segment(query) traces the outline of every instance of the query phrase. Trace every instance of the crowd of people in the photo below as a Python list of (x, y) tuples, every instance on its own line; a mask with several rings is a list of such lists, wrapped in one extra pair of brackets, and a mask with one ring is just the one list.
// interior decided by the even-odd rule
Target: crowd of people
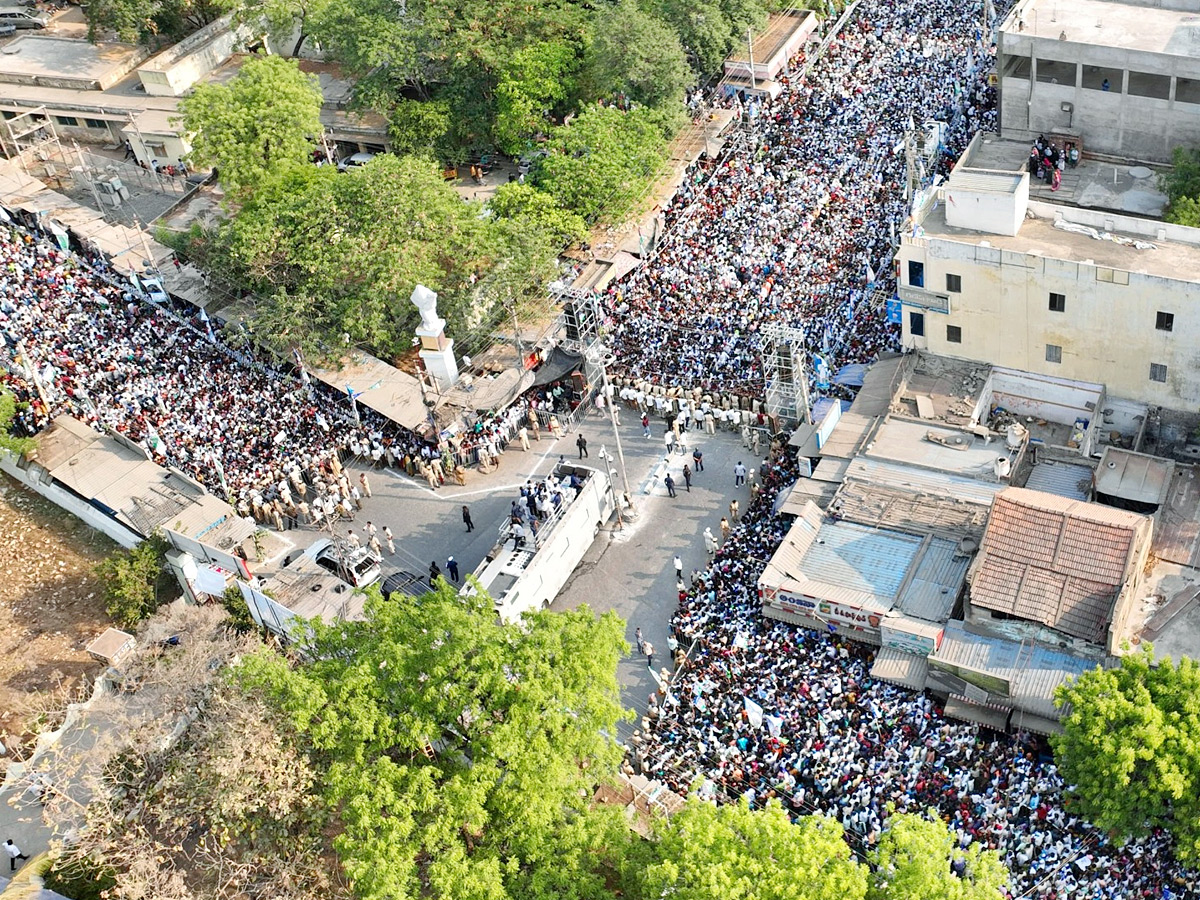
[(811, 814), (831, 815), (843, 825), (852, 850), (864, 857), (885, 828), (891, 811), (936, 812), (955, 833), (962, 848), (976, 844), (999, 851), (1011, 874), (1010, 897), (1026, 900), (1117, 900), (1200, 897), (1200, 877), (1176, 865), (1167, 834), (1118, 845), (1067, 809), (1063, 783), (1043, 742), (1028, 733), (1006, 735), (947, 719), (933, 698), (871, 678), (873, 650), (837, 636), (763, 619), (756, 581), (791, 523), (771, 510), (775, 496), (796, 477), (795, 467), (776, 447), (759, 464), (760, 493), (733, 527), (723, 525), (721, 542), (709, 532), (705, 539), (713, 560), (681, 594), (679, 609), (670, 624), (681, 662), (668, 691), (653, 696), (631, 746), (629, 766), (685, 795), (691, 790), (721, 803), (747, 799), (755, 808), (777, 798), (794, 817)]
[(0, 226), (0, 330), (12, 365), (3, 377), (19, 404), (13, 427), (19, 434), (36, 435), (60, 414), (71, 414), (101, 430), (110, 428), (146, 449), (158, 463), (175, 466), (254, 514), (266, 525), (275, 519), (274, 501), (288, 493), (279, 489), (300, 480), (313, 487), (327, 479), (336, 491), (335, 457), (341, 452), (382, 465), (412, 465), (437, 454), (420, 438), (362, 408), (356, 416), (344, 398), (278, 367), (236, 354), (224, 345), (197, 309), (193, 320), (139, 297), (135, 289), (108, 271), (100, 260), (84, 260), (15, 225)]
[(664, 212), (668, 235), (647, 262), (610, 288), (604, 300), (615, 323), (615, 348), (623, 371), (653, 384), (763, 395), (762, 325), (777, 321), (803, 331), (809, 356), (822, 351), (840, 364), (867, 361), (899, 344), (899, 328), (887, 321), (882, 301), (895, 290), (889, 251), (905, 214), (905, 132), (930, 118), (947, 124), (937, 165), (943, 168), (958, 155), (976, 130), (994, 126), (995, 94), (983, 78), (992, 61), (977, 4), (914, 3), (909, 0), (866, 0), (803, 80), (780, 77), (784, 89), (777, 99), (748, 101), (754, 116), (749, 137), (735, 140), (726, 155), (696, 165)]

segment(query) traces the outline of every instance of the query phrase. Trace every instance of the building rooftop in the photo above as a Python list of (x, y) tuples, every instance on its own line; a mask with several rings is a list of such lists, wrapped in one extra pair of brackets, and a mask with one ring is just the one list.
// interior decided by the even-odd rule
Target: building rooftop
[(1026, 0), (1014, 9), (1001, 27), (1007, 45), (1020, 37), (1079, 43), (1160, 54), (1189, 57), (1200, 56), (1200, 20), (1194, 12), (1161, 8), (1139, 3), (1124, 3), (1107, 0)]
[(882, 424), (864, 453), (867, 457), (930, 469), (984, 481), (996, 482), (995, 465), (998, 457), (1005, 456), (1008, 452), (1003, 442), (989, 441), (964, 431), (921, 421), (914, 421), (893, 416)]
[(961, 554), (956, 541), (867, 526), (825, 518), (815, 504), (808, 504), (769, 563), (763, 580), (778, 584), (787, 591), (881, 615), (893, 609), (927, 621), (941, 621), (950, 613), (966, 575), (969, 557)]
[(957, 539), (964, 537), (981, 538), (994, 495), (1004, 485), (978, 481), (960, 476), (900, 465), (861, 457), (850, 461), (842, 485), (829, 509), (830, 513), (860, 524), (939, 534)]
[(1104, 451), (1095, 473), (1095, 483), (1097, 492), (1109, 497), (1141, 504), (1160, 505), (1165, 501), (1176, 469), (1173, 461), (1109, 446)]
[[(1064, 169), (1059, 191), (1051, 191), (1051, 186), (1031, 175), (1029, 182), (1029, 199), (1067, 206), (1107, 210), (1133, 215), (1162, 218), (1168, 197), (1158, 189), (1154, 171), (1145, 166), (1103, 162), (1083, 156), (1076, 167)], [(974, 169), (1002, 173), (1027, 171), (1030, 149), (1029, 142), (1001, 138), (994, 134), (981, 134), (970, 145), (954, 177), (971, 175)], [(1073, 139), (1067, 135), (1049, 134), (1049, 139), (1059, 142)]]
[(938, 682), (938, 673), (947, 673), (988, 692), (987, 701), (997, 700), (1050, 721), (1056, 721), (1060, 714), (1053, 706), (1054, 690), (1066, 680), (1096, 667), (1098, 661), (1052, 650), (1039, 644), (1018, 642), (968, 633), (961, 621), (947, 622), (941, 646), (929, 659), (931, 681)]
[(1179, 466), (1175, 469), (1167, 496), (1166, 504), (1160, 510), (1157, 517), (1153, 548), (1155, 553), (1160, 559), (1200, 570), (1200, 479), (1194, 466)]
[(102, 90), (121, 79), (149, 54), (145, 48), (121, 43), (92, 43), (77, 39), (29, 34), (19, 34), (0, 48), (0, 81), (39, 82), (48, 81), (58, 87), (77, 87), (81, 89)]
[(121, 439), (97, 433), (82, 422), (69, 416), (59, 416), (37, 439), (36, 463), (46, 468), (57, 481), (141, 535), (147, 536), (162, 526), (227, 551), (251, 537), (255, 528), (239, 517), (231, 506), (179, 472), (157, 465), (139, 448)]
[(1024, 485), (1027, 489), (1051, 494), (1070, 499), (1081, 501), (1090, 501), (1093, 471), (1091, 466), (1052, 460), (1046, 460), (1033, 465)]
[[(1055, 208), (1031, 202), (1030, 211), (1034, 217), (1027, 217), (1015, 237), (954, 227), (947, 224), (944, 205), (939, 203), (923, 219), (917, 237), (938, 238), (977, 246), (976, 257), (989, 250), (999, 259), (1002, 252), (1039, 255), (1044, 257), (1187, 281), (1200, 277), (1200, 229), (1178, 229), (1195, 233), (1196, 243), (1158, 239), (1139, 234), (1133, 220), (1114, 214), (1110, 219), (1113, 227), (1104, 231), (1115, 236), (1153, 243), (1154, 249), (1145, 249), (1055, 227)], [(1070, 222), (1071, 207), (1057, 209)]]
[(340, 620), (356, 620), (362, 618), (366, 595), (322, 567), (315, 560), (304, 553), (300, 554), (263, 583), (262, 587), (273, 599), (296, 615), (305, 618), (317, 617), (329, 625)]
[(1114, 603), (1124, 586), (1135, 547), (1137, 532), (1147, 520), (1144, 516), (1092, 503), (1085, 503), (1021, 488), (1009, 488), (996, 496), (971, 585), (970, 595), (973, 605), (1042, 624), (1083, 640), (1100, 641), (1108, 625)]

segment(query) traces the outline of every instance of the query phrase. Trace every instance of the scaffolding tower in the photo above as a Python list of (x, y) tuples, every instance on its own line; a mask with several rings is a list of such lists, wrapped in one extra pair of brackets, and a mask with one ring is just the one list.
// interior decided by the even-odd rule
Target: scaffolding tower
[(599, 299), (594, 292), (575, 288), (565, 288), (556, 292), (556, 298), (562, 306), (564, 337), (560, 344), (564, 351), (575, 355), (586, 356), (594, 343), (599, 339), (601, 320)]
[(760, 332), (763, 341), (762, 358), (764, 373), (766, 409), (768, 414), (790, 423), (812, 424), (804, 333), (802, 329), (775, 322), (763, 324)]
[(51, 117), (43, 105), (4, 120), (0, 136), (0, 149), (7, 158), (18, 158), (26, 174), (30, 174), (30, 157), (35, 157), (40, 163), (62, 155), (61, 145)]

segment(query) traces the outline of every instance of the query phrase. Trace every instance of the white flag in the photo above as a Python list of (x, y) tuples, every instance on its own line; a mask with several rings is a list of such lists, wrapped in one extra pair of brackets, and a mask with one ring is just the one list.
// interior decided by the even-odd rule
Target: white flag
[(766, 722), (768, 731), (773, 738), (781, 738), (781, 728), (783, 721), (782, 717), (776, 716), (765, 716), (764, 721)]
[(763, 722), (764, 714), (763, 708), (754, 701), (749, 698), (745, 698), (745, 709), (750, 725), (755, 728), (760, 728)]

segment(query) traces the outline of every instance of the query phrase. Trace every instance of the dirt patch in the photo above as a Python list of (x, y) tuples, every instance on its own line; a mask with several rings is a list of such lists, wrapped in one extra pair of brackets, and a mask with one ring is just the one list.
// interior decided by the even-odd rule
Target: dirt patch
[(110, 539), (5, 476), (0, 476), (0, 740), (13, 751), (9, 758), (24, 756), (30, 739), (40, 730), (47, 712), (59, 709), (102, 669), (86, 652), (85, 646), (111, 624), (104, 610), (103, 591), (93, 572), (94, 565), (117, 547)]

